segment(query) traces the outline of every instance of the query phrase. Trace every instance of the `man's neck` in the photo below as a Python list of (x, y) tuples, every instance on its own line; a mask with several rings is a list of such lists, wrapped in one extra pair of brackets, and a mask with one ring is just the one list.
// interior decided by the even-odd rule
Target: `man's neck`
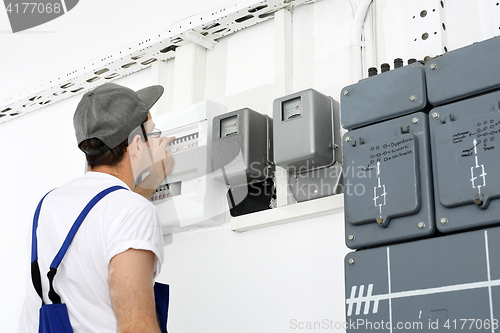
[(109, 166), (103, 165), (97, 166), (91, 169), (89, 166), (89, 171), (105, 173), (109, 174), (118, 178), (127, 184), (130, 189), (133, 190), (135, 186), (134, 176), (131, 168), (127, 168), (127, 166), (120, 163), (115, 166)]

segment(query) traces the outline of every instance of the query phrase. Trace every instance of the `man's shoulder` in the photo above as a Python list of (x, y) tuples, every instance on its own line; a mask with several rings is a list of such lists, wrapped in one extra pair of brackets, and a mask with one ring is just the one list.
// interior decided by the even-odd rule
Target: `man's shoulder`
[(87, 173), (85, 176), (75, 179), (55, 189), (51, 195), (52, 197), (65, 198), (82, 202), (88, 202), (99, 193), (111, 187), (118, 186), (124, 187), (123, 189), (119, 189), (109, 194), (104, 198), (104, 202), (109, 202), (117, 205), (123, 209), (129, 207), (146, 206), (154, 209), (154, 205), (150, 201), (129, 189), (127, 185), (116, 177), (110, 175), (99, 173)]

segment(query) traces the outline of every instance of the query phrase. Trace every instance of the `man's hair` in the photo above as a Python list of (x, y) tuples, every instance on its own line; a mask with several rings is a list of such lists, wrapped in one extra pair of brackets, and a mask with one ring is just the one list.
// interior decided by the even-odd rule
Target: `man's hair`
[[(129, 143), (128, 138), (116, 147), (99, 155), (90, 155), (86, 154), (86, 158), (88, 166), (92, 169), (98, 166), (104, 165), (109, 166), (116, 166), (123, 158), (127, 150)], [(80, 148), (85, 151), (92, 151), (99, 150), (104, 144), (102, 141), (96, 138), (92, 138), (84, 141), (80, 144)], [(130, 137), (135, 137), (136, 135), (140, 135), (141, 139), (147, 142), (148, 140), (144, 124), (148, 120), (148, 116), (139, 127), (131, 133)]]

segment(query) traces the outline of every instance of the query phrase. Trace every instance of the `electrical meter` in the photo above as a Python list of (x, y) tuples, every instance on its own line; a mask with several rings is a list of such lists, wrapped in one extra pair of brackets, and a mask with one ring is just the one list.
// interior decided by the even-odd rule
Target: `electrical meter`
[(346, 245), (350, 248), (362, 248), (426, 237), (434, 233), (435, 227), (433, 212), (433, 200), (429, 134), (427, 114), (416, 113), (347, 132), (344, 136), (344, 193)]
[(285, 168), (293, 175), (290, 179), (289, 184), (298, 202), (338, 193), (338, 183), (342, 173), (340, 163), (335, 163), (341, 161), (340, 138), (340, 125), (337, 116), (334, 112), (335, 101), (330, 97), (322, 94), (312, 89), (308, 89), (275, 100), (273, 104), (274, 160), (275, 164)]
[(270, 178), (272, 174), (272, 120), (266, 115), (259, 113), (248, 108), (245, 108), (218, 116), (213, 118), (212, 151), (212, 167), (213, 179), (229, 186), (228, 199), (231, 214), (235, 216), (269, 208), (272, 197), (272, 182)]
[(500, 174), (499, 170), (500, 160), (499, 147), (498, 143), (500, 139), (500, 91), (435, 108), (429, 114), (431, 137), (436, 220), (438, 230), (444, 233), (455, 232), (460, 230), (482, 228), (500, 223)]
[(168, 148), (172, 151), (174, 162), (171, 172), (159, 187), (150, 199), (157, 209), (164, 234), (170, 234), (181, 231), (200, 228), (224, 223), (227, 209), (225, 203), (226, 187), (222, 184), (213, 180), (210, 173), (211, 169), (211, 148), (212, 122), (213, 117), (226, 111), (226, 108), (211, 101), (206, 101), (191, 106), (154, 117), (156, 128), (162, 130), (164, 136), (175, 136), (175, 140), (170, 143)]

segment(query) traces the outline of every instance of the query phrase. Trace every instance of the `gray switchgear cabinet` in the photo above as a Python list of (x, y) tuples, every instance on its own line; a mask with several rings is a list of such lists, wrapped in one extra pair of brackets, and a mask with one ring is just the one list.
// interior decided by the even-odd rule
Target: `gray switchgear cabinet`
[(347, 129), (352, 129), (415, 112), (423, 110), (427, 104), (427, 97), (425, 81), (425, 72), (424, 67), (419, 63), (413, 63), (413, 64), (399, 68), (371, 77), (359, 81), (359, 82), (344, 88), (341, 93), (341, 118), (342, 126)]
[(435, 231), (431, 175), (430, 145), (427, 114), (416, 113), (347, 132), (343, 138), (345, 225), (346, 245), (350, 248), (364, 248), (429, 236)]
[(433, 167), (436, 220), (438, 230), (445, 233), (500, 224), (500, 111), (499, 107), (500, 99), (500, 92), (496, 92), (435, 108), (429, 114)]
[[(492, 332), (494, 327), (499, 328), (500, 299), (500, 227), (457, 234), (353, 252), (345, 256), (345, 282), (347, 332)], [(392, 324), (393, 330), (388, 330)]]
[(214, 117), (212, 131), (212, 176), (214, 180), (222, 182), (234, 187), (248, 184), (255, 182), (262, 181), (269, 177), (269, 162), (273, 159), (272, 150), (272, 120), (266, 115), (257, 112), (248, 108), (245, 108)]
[(425, 69), (429, 103), (435, 106), (444, 104), (456, 100), (491, 90), (500, 88), (500, 37), (496, 37), (462, 48), (446, 53), (441, 56), (427, 62)]

